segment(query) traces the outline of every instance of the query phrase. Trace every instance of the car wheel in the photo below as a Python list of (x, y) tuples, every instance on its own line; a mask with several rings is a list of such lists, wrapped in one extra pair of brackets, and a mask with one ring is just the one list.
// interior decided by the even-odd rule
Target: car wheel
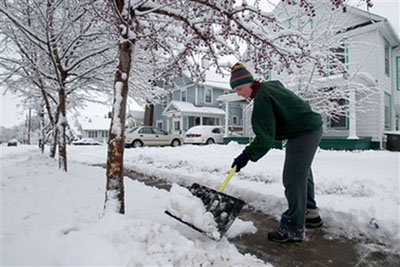
[(176, 139), (175, 139), (171, 142), (171, 146), (174, 147), (182, 145), (181, 144), (180, 140)]
[(207, 139), (206, 144), (214, 144), (215, 143), (213, 139), (212, 138), (208, 138), (210, 139)]
[(141, 147), (143, 146), (143, 142), (139, 140), (134, 140), (132, 143), (132, 147), (134, 148)]

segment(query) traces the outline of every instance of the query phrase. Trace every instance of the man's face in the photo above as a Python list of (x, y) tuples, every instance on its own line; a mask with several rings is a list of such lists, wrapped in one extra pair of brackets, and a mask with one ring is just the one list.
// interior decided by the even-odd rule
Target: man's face
[(251, 95), (253, 90), (252, 89), (251, 87), (252, 83), (248, 83), (236, 87), (235, 90), (237, 94), (237, 95), (241, 96), (246, 99), (250, 98)]

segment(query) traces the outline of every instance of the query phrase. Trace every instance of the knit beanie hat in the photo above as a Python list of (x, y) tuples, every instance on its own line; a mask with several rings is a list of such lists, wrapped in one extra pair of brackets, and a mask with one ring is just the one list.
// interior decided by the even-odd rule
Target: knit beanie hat
[(230, 85), (233, 90), (238, 86), (248, 83), (250, 83), (254, 81), (254, 79), (252, 75), (244, 66), (244, 65), (238, 62), (231, 68), (231, 72)]

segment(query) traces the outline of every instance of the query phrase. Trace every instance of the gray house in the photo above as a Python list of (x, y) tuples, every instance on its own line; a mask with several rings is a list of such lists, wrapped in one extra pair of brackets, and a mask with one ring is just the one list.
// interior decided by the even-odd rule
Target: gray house
[(184, 134), (190, 128), (197, 125), (223, 125), (227, 124), (230, 130), (239, 131), (242, 129), (242, 107), (240, 103), (229, 105), (229, 116), (225, 119), (226, 109), (226, 104), (216, 100), (220, 97), (232, 92), (226, 77), (217, 77), (215, 74), (207, 73), (205, 82), (201, 84), (195, 83), (187, 75), (183, 75), (173, 81), (172, 85), (167, 85), (163, 87), (169, 92), (163, 104), (158, 104), (154, 106), (153, 120), (153, 124), (158, 127), (171, 133), (175, 133)]

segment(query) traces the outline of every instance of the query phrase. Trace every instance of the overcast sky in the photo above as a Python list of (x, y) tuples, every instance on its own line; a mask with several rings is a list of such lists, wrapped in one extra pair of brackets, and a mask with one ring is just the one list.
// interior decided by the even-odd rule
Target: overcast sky
[[(0, 124), (1, 126), (10, 127), (22, 123), (26, 119), (27, 113), (24, 107), (20, 106), (20, 99), (17, 97), (9, 93), (3, 95), (4, 91), (4, 88), (1, 88), (1, 109), (0, 113), (1, 117)], [(376, 14), (387, 18), (396, 32), (399, 37), (400, 35), (400, 0), (371, 0), (375, 4), (370, 11), (371, 12)], [(94, 115), (103, 116), (110, 108), (103, 107), (97, 104), (90, 104), (82, 113), (87, 116)], [(360, 1), (358, 0), (352, 0), (352, 4), (357, 5)], [(277, 0), (273, 0), (269, 2), (277, 2)]]

